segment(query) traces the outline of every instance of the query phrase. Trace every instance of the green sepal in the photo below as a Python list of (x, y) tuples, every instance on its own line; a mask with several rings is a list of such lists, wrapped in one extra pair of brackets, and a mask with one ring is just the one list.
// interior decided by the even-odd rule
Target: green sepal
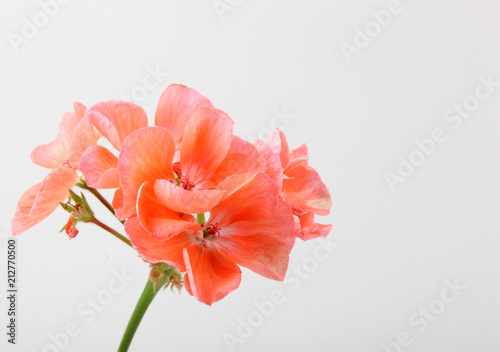
[(83, 193), (81, 193), (81, 203), (86, 211), (90, 218), (93, 218), (94, 216), (94, 214), (89, 205)]
[(65, 203), (60, 202), (59, 204), (60, 204), (63, 209), (69, 213), (70, 213), (75, 209), (72, 205)]
[(82, 201), (81, 197), (76, 194), (76, 193), (71, 190), (69, 190), (69, 191), (71, 198), (76, 202), (74, 203), (81, 204), (82, 202)]
[(64, 231), (65, 231), (65, 230), (67, 226), (67, 224), (65, 224), (59, 232), (60, 233)]
[(76, 186), (81, 188), (86, 189), (88, 188), (88, 184), (87, 186), (85, 179), (83, 175), (81, 175), (78, 183), (75, 184)]

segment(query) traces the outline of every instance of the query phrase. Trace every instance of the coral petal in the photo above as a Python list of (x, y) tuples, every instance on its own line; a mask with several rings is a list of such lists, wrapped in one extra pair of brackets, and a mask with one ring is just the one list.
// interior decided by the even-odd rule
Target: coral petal
[(332, 225), (325, 225), (319, 224), (314, 222), (315, 218), (315, 214), (308, 212), (301, 216), (300, 217), (300, 225), (301, 229), (300, 234), (298, 237), (305, 241), (316, 238), (321, 237), (325, 237), (329, 234), (333, 227)]
[(148, 126), (148, 119), (144, 110), (139, 106), (133, 103), (124, 101), (112, 100), (113, 101), (101, 102), (91, 107), (87, 112), (89, 119), (92, 123), (113, 146), (120, 151), (121, 145), (126, 137), (135, 130)]
[(152, 263), (164, 262), (175, 267), (182, 272), (187, 270), (185, 269), (182, 249), (192, 243), (194, 239), (192, 232), (183, 232), (167, 241), (160, 241), (155, 238), (147, 231), (143, 228), (140, 221), (136, 216), (127, 220), (125, 224), (125, 230), (134, 247), (143, 258)]
[(172, 84), (164, 91), (160, 98), (155, 115), (155, 125), (167, 128), (174, 136), (176, 143), (180, 140), (184, 132), (185, 126), (188, 119), (191, 114), (196, 108), (201, 107), (211, 108), (213, 107), (210, 101), (193, 89), (179, 84)]
[(71, 144), (69, 156), (69, 160), (72, 165), (78, 167), (81, 156), (85, 151), (89, 147), (97, 144), (98, 139), (97, 134), (95, 130), (88, 117), (89, 116), (84, 116), (80, 121), (77, 126), (75, 130)]
[(31, 158), (33, 162), (43, 167), (54, 169), (58, 167), (63, 163), (68, 160), (72, 137), (78, 124), (79, 120), (74, 113), (65, 113), (59, 125), (59, 132), (57, 137), (51, 142), (47, 144), (38, 146), (31, 152)]
[(75, 113), (75, 114), (79, 121), (80, 120), (82, 119), (86, 111), (86, 109), (85, 105), (79, 102), (74, 102), (73, 106)]
[(236, 189), (211, 211), (210, 221), (218, 223), (222, 227), (241, 222), (257, 223), (255, 219), (264, 220), (273, 215), (277, 206), (277, 202), (276, 187), (273, 181), (269, 177), (264, 174), (260, 173), (245, 181), (246, 182)]
[(244, 266), (261, 275), (268, 278), (282, 281), (285, 277), (288, 265), (289, 258), (288, 256), (289, 252), (286, 244), (278, 238), (267, 234), (253, 234), (250, 236), (240, 235), (226, 236), (221, 236), (217, 242), (219, 249), (224, 255), (233, 260), (238, 264)]
[(236, 136), (233, 136), (230, 148), (225, 158), (217, 169), (213, 174), (209, 182), (212, 187), (215, 187), (228, 177), (232, 175), (240, 174), (265, 172), (266, 161), (263, 158), (252, 144)]
[(115, 191), (114, 196), (112, 201), (112, 205), (114, 209), (116, 217), (121, 220), (125, 219), (123, 215), (123, 193), (121, 188), (119, 188)]
[(269, 176), (275, 183), (278, 188), (278, 192), (281, 188), (283, 183), (283, 169), (281, 161), (279, 154), (275, 153), (269, 145), (265, 142), (261, 140), (256, 140), (255, 145), (257, 149), (266, 162), (266, 169), (265, 174)]
[(116, 188), (120, 187), (117, 168), (118, 162), (118, 158), (107, 149), (101, 146), (96, 145), (88, 148), (83, 154), (80, 160), (79, 167), (83, 174), (88, 185), (94, 188), (102, 189), (111, 188)]
[(157, 239), (161, 241), (169, 239), (174, 236), (187, 229), (197, 230), (201, 229), (198, 223), (194, 222), (194, 218), (188, 214), (182, 214), (169, 209), (160, 203), (154, 194), (154, 187), (150, 182), (146, 182), (140, 187), (137, 204), (137, 214), (144, 228), (152, 234)]
[(290, 152), (290, 163), (292, 163), (300, 161), (307, 165), (309, 157), (308, 154), (308, 150), (307, 145), (303, 143), (294, 149)]
[(274, 129), (268, 139), (266, 143), (270, 146), (273, 152), (279, 155), (283, 169), (289, 164), (289, 157), (290, 153), (289, 150), (288, 143), (284, 134), (280, 129)]
[(216, 206), (223, 197), (226, 192), (222, 190), (203, 190), (195, 189), (191, 191), (186, 190), (178, 186), (167, 180), (161, 179), (156, 181), (154, 187), (156, 196), (163, 205), (174, 211), (182, 213), (195, 213), (200, 214), (209, 211)]
[(127, 218), (135, 214), (136, 208), (137, 193), (140, 187), (144, 182), (149, 181), (153, 182), (158, 179), (166, 179), (170, 180), (175, 178), (173, 173), (172, 162), (175, 151), (175, 146), (172, 135), (166, 128), (160, 127), (148, 127), (136, 131), (130, 134), (123, 143), (118, 163), (118, 172), (123, 194), (123, 216)]
[(195, 296), (198, 300), (208, 305), (220, 300), (239, 286), (241, 279), (241, 271), (237, 265), (231, 260), (224, 257), (213, 245), (203, 247), (195, 243), (183, 249), (185, 265), (187, 270), (186, 275), (189, 281), (190, 293)]
[(196, 183), (208, 181), (214, 172), (225, 158), (231, 144), (232, 139), (233, 121), (226, 114), (219, 110), (204, 108), (199, 108), (192, 113), (187, 123), (182, 142), (180, 159), (183, 175), (188, 176), (192, 181)]
[(328, 215), (332, 204), (330, 194), (327, 188), (321, 179), (317, 171), (310, 167), (304, 165), (300, 162), (290, 164), (285, 171), (289, 179), (284, 179), (282, 192), (286, 201), (300, 208), (305, 211), (309, 211), (319, 215)]
[(78, 179), (76, 172), (69, 166), (63, 165), (51, 172), (43, 181), (43, 182), (32, 187), (25, 192), (18, 203), (16, 212), (11, 225), (11, 229), (13, 236), (18, 235), (32, 227), (46, 218), (59, 206), (59, 202), (65, 201), (69, 194), (68, 190), (73, 188)]

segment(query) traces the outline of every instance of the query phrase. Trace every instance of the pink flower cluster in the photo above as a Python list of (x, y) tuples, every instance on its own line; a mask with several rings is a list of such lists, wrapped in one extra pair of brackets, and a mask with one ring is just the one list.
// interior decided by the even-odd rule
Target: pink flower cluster
[[(209, 305), (221, 299), (240, 285), (242, 266), (268, 278), (283, 281), (288, 266), (289, 254), (297, 237), (305, 240), (327, 236), (332, 226), (315, 223), (315, 215), (328, 215), (332, 204), (329, 192), (316, 171), (308, 165), (308, 152), (305, 143), (290, 151), (284, 134), (276, 129), (266, 141), (257, 139), (253, 144), (233, 135), (233, 120), (222, 111), (215, 108), (208, 99), (192, 89), (181, 85), (170, 85), (162, 95), (155, 114), (155, 126), (148, 127), (148, 118), (142, 108), (130, 102), (116, 101), (103, 102), (86, 109), (81, 103), (75, 103), (74, 112), (63, 115), (57, 138), (50, 143), (35, 148), (31, 156), (34, 163), (52, 170), (44, 180), (26, 191), (20, 199), (12, 224), (12, 234), (18, 235), (44, 219), (68, 198), (68, 189), (74, 188), (82, 173), (88, 186), (97, 189), (116, 189), (112, 203), (117, 217), (125, 221), (125, 230), (134, 247), (144, 259), (152, 263), (166, 263), (185, 273), (184, 279), (186, 290), (200, 301)], [(101, 138), (107, 139), (115, 152), (98, 144)], [(72, 236), (76, 235), (74, 227), (68, 225)]]

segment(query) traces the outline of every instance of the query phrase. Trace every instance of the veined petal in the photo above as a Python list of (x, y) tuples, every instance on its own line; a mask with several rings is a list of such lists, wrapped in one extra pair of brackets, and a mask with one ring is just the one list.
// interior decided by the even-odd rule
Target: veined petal
[(195, 243), (183, 249), (185, 265), (187, 270), (185, 276), (189, 281), (189, 292), (193, 295), (200, 301), (208, 305), (220, 300), (239, 286), (241, 279), (241, 271), (237, 265), (231, 260), (222, 255), (213, 245), (202, 246)]
[(85, 105), (79, 102), (74, 102), (73, 106), (77, 119), (80, 120), (82, 119), (86, 111), (86, 109)]
[(266, 162), (254, 146), (250, 143), (236, 136), (233, 135), (231, 145), (227, 154), (223, 161), (215, 171), (206, 185), (212, 188), (214, 188), (228, 177), (232, 175), (265, 172), (266, 168)]
[(32, 161), (38, 165), (51, 169), (55, 169), (68, 160), (72, 137), (78, 124), (79, 120), (74, 113), (65, 113), (63, 116), (59, 125), (59, 129), (58, 136), (50, 143), (38, 146), (32, 151), (31, 156)]
[(174, 211), (182, 213), (195, 213), (200, 214), (209, 211), (216, 206), (223, 197), (226, 192), (221, 190), (204, 190), (194, 189), (190, 191), (186, 190), (179, 186), (167, 180), (163, 179), (161, 180), (157, 180), (154, 186), (155, 194), (159, 201), (166, 207)]
[(240, 222), (244, 222), (255, 223), (266, 219), (274, 214), (277, 207), (278, 197), (276, 191), (276, 186), (272, 180), (264, 174), (260, 173), (245, 181), (246, 182), (236, 189), (213, 209), (210, 216), (210, 222), (219, 224), (221, 228)]
[(123, 215), (123, 193), (121, 188), (119, 188), (115, 191), (114, 196), (112, 201), (112, 205), (114, 209), (116, 217), (121, 220), (124, 220), (125, 218)]
[(332, 225), (327, 225), (319, 224), (314, 222), (315, 218), (315, 214), (309, 212), (299, 217), (300, 221), (301, 231), (299, 236), (302, 240), (306, 241), (312, 239), (320, 237), (325, 237), (329, 234), (333, 227)]
[(120, 187), (117, 167), (118, 165), (118, 158), (107, 149), (101, 146), (96, 145), (88, 148), (83, 154), (80, 160), (79, 167), (85, 177), (86, 183), (91, 187), (99, 189), (114, 188)]
[(307, 165), (309, 157), (308, 152), (308, 148), (306, 144), (302, 143), (297, 147), (290, 152), (290, 159), (289, 157), (290, 163), (302, 162), (306, 165)]
[(263, 276), (271, 279), (283, 281), (285, 277), (289, 260), (289, 252), (286, 244), (278, 238), (265, 233), (255, 233), (250, 236), (243, 235), (221, 236), (217, 239), (218, 248), (222, 254), (231, 259), (238, 264), (243, 266)]
[(271, 134), (267, 139), (267, 143), (271, 148), (273, 152), (279, 155), (283, 170), (289, 163), (289, 157), (290, 153), (289, 150), (288, 143), (284, 134), (280, 129), (274, 129)]
[(214, 172), (225, 158), (231, 144), (233, 127), (233, 121), (226, 114), (219, 110), (204, 108), (199, 108), (191, 114), (186, 126), (181, 146), (180, 162), (183, 175), (188, 176), (190, 180), (196, 183), (208, 181)]
[(304, 211), (309, 211), (319, 215), (328, 215), (332, 204), (330, 194), (326, 186), (322, 181), (317, 171), (309, 166), (305, 166), (300, 162), (290, 164), (285, 171), (286, 175), (290, 178), (284, 180), (282, 192), (284, 199), (289, 203), (300, 208)]
[(136, 206), (137, 194), (140, 187), (144, 182), (149, 181), (153, 183), (158, 179), (166, 179), (171, 180), (175, 179), (172, 167), (172, 162), (175, 151), (175, 146), (172, 135), (166, 128), (160, 127), (146, 127), (131, 133), (123, 142), (118, 162), (118, 172), (123, 194), (123, 216), (127, 218), (135, 214)]
[(146, 182), (140, 187), (137, 204), (137, 214), (143, 226), (152, 236), (161, 241), (167, 240), (187, 229), (196, 230), (200, 229), (199, 224), (195, 222), (194, 217), (189, 214), (183, 214), (173, 211), (166, 207), (155, 197), (153, 184)]
[(186, 231), (165, 241), (158, 240), (142, 227), (140, 220), (134, 217), (127, 220), (125, 224), (125, 230), (133, 246), (143, 258), (152, 263), (164, 262), (175, 267), (182, 272), (186, 271), (183, 255), (183, 248), (189, 245), (195, 241), (192, 231)]
[(269, 176), (275, 183), (278, 188), (278, 191), (281, 190), (284, 178), (283, 173), (283, 169), (281, 161), (279, 154), (275, 153), (269, 145), (265, 142), (261, 140), (257, 139), (255, 143), (255, 146), (262, 156), (266, 162), (266, 169), (265, 174)]
[(12, 221), (11, 230), (14, 236), (22, 233), (43, 220), (47, 217), (59, 206), (59, 202), (64, 202), (67, 198), (69, 193), (69, 189), (73, 188), (78, 179), (77, 173), (69, 166), (63, 165), (54, 170), (40, 183), (32, 187), (25, 192), (18, 203), (15, 215)]
[(148, 119), (144, 110), (139, 106), (133, 103), (129, 102), (114, 100), (99, 103), (91, 107), (86, 113), (92, 123), (113, 146), (119, 151), (124, 140), (130, 133), (141, 128), (148, 126)]
[(173, 84), (168, 86), (161, 96), (157, 108), (155, 116), (155, 125), (167, 128), (173, 135), (176, 143), (178, 143), (183, 135), (186, 123), (191, 113), (199, 107), (213, 108), (211, 102), (206, 98), (193, 89), (179, 84)]
[(89, 119), (85, 114), (78, 124), (73, 135), (70, 148), (69, 157), (70, 164), (76, 167), (78, 167), (81, 156), (85, 151), (89, 147), (97, 144), (98, 139), (98, 135), (94, 129), (94, 128)]

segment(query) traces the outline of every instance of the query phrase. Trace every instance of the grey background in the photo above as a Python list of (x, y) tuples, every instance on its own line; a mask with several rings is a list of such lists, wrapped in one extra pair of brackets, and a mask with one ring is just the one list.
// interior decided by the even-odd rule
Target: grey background
[[(212, 1), (70, 1), (60, 7), (37, 34), (16, 49), (9, 41), (9, 33), (20, 34), (24, 18), (31, 19), (42, 10), (38, 1), (0, 1), (0, 86), (2, 126), (0, 130), (2, 177), (0, 212), (0, 272), (2, 292), (5, 285), (6, 238), (17, 201), (27, 188), (40, 181), (49, 172), (31, 163), (29, 155), (35, 145), (46, 143), (56, 136), (60, 118), (77, 100), (87, 105), (137, 92), (150, 68), (169, 73), (138, 102), (153, 120), (156, 103), (164, 88), (175, 82), (195, 88), (235, 120), (235, 133), (245, 138), (266, 134), (276, 110), (295, 115), (282, 127), (292, 147), (306, 141), (310, 150), (310, 160), (332, 192), (333, 214), (318, 221), (335, 225), (330, 240), (337, 248), (322, 261), (315, 257), (320, 241), (298, 242), (291, 255), (290, 267), (312, 265), (297, 289), (289, 283), (272, 282), (245, 269), (240, 288), (209, 308), (184, 292), (177, 294), (169, 291), (159, 294), (139, 329), (130, 351), (229, 351), (224, 339), (226, 332), (238, 337), (238, 325), (256, 311), (253, 301), (267, 301), (276, 289), (286, 298), (235, 347), (235, 351), (379, 351), (402, 335), (408, 345), (400, 350), (434, 352), (468, 351), (496, 352), (500, 350), (499, 215), (500, 140), (499, 129), (500, 90), (493, 93), (456, 129), (442, 118), (444, 112), (473, 94), (481, 76), (500, 81), (499, 1), (401, 1), (401, 10), (349, 63), (341, 49), (342, 42), (352, 45), (357, 26), (362, 30), (373, 18), (371, 12), (386, 9), (391, 1), (224, 1), (232, 10), (219, 17)], [(3, 327), (0, 341), (1, 351), (50, 351), (48, 334), (62, 332), (68, 322), (76, 322), (81, 332), (64, 344), (64, 351), (115, 351), (131, 312), (144, 286), (149, 269), (134, 252), (97, 228), (81, 225), (79, 237), (71, 241), (57, 232), (68, 218), (59, 210), (48, 219), (18, 238), (19, 257), (18, 346), (7, 346)], [(383, 174), (397, 171), (400, 156), (407, 159), (416, 148), (413, 140), (429, 138), (435, 128), (443, 128), (448, 138), (392, 192)], [(133, 277), (88, 324), (76, 309), (107, 287), (113, 277), (112, 270), (123, 271)], [(409, 322), (414, 313), (430, 305), (443, 309), (422, 333)], [(439, 303), (447, 280), (466, 287), (452, 303)], [(6, 325), (6, 299), (0, 300), (0, 326)], [(119, 228), (113, 219), (101, 216), (105, 221)], [(290, 271), (291, 281), (299, 274)]]

